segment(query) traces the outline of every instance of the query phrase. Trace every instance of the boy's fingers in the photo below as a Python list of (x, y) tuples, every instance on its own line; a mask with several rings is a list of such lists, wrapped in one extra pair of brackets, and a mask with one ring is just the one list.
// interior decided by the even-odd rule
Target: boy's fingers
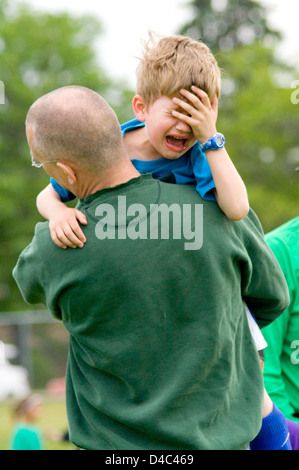
[(82, 230), (79, 224), (86, 225), (87, 223), (87, 219), (85, 215), (80, 210), (74, 209), (67, 209), (67, 212), (58, 215), (57, 217), (50, 221), (50, 229), (51, 237), (54, 243), (59, 247), (64, 249), (68, 247), (72, 248), (83, 247), (86, 239)]
[[(84, 243), (86, 242), (86, 238), (78, 222), (77, 218), (73, 218), (72, 220), (68, 221), (68, 222), (65, 226), (64, 230), (67, 235), (68, 235), (69, 233), (73, 240), (73, 235), (74, 234), (80, 241)], [(85, 220), (87, 225), (87, 221), (85, 216), (81, 212), (83, 222)], [(72, 235), (72, 233), (69, 231), (69, 227), (73, 233)], [(81, 224), (80, 220), (79, 221)]]
[(71, 229), (63, 230), (59, 227), (56, 231), (57, 237), (60, 241), (60, 242), (68, 247), (72, 248), (76, 248), (79, 246), (83, 246), (83, 243), (79, 240), (78, 240)]
[(85, 214), (83, 214), (80, 210), (76, 209), (75, 208), (75, 213), (76, 217), (80, 223), (85, 225), (87, 224), (87, 220)]
[(189, 101), (187, 101), (183, 99), (176, 98), (178, 97), (173, 98), (173, 101), (177, 104), (183, 109), (187, 111), (190, 115), (191, 111), (198, 110), (202, 110), (204, 105), (203, 104), (199, 97), (196, 96), (192, 93), (186, 90), (181, 90), (180, 93), (183, 97), (187, 99)]
[[(208, 94), (199, 88), (192, 85), (191, 89), (193, 93), (190, 93), (190, 97), (188, 99), (194, 103), (194, 105), (196, 105), (198, 109), (202, 109), (202, 106), (206, 108), (211, 109), (211, 102), (209, 97)], [(182, 91), (181, 89), (180, 94)]]
[[(77, 222), (76, 220), (74, 223), (70, 225), (70, 227), (71, 231), (68, 230), (68, 227), (65, 232), (67, 236), (70, 236), (70, 238), (73, 242), (77, 242), (78, 239), (80, 241), (78, 242), (84, 243), (86, 242), (86, 238), (82, 230)], [(82, 245), (77, 245), (80, 246)]]
[(208, 94), (199, 88), (195, 86), (192, 86), (191, 89), (200, 99), (201, 101), (205, 106), (210, 105), (210, 100)]
[(187, 116), (186, 114), (181, 113), (177, 111), (172, 111), (173, 116), (174, 116), (180, 120), (186, 123), (190, 126), (192, 127), (193, 126), (196, 124), (196, 120), (194, 120), (191, 116)]
[(63, 229), (64, 234), (66, 238), (70, 241), (71, 244), (75, 245), (75, 247), (83, 247), (84, 243), (83, 244), (83, 240), (86, 241), (83, 233), (77, 223), (77, 227), (75, 224), (75, 229), (70, 225), (66, 225)]
[[(176, 103), (181, 109), (185, 111), (191, 116), (196, 112), (196, 108), (190, 104), (182, 100), (180, 100), (177, 98), (173, 98), (174, 103)], [(174, 112), (177, 114), (178, 114), (178, 112)], [(180, 114), (182, 114), (181, 112)]]
[(190, 92), (190, 91), (183, 89), (181, 90), (180, 91), (181, 96), (182, 95), (190, 101), (194, 106), (201, 105), (202, 105), (201, 97), (195, 94)]
[(63, 243), (61, 242), (57, 236), (55, 231), (50, 231), (52, 240), (54, 243), (55, 244), (59, 247), (63, 249), (65, 249), (68, 247)]

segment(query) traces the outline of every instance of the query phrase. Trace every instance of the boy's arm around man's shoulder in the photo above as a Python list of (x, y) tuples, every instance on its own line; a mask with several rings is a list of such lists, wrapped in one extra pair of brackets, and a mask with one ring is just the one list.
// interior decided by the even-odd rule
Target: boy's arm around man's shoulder
[(290, 300), (288, 287), (285, 278), (277, 260), (272, 251), (266, 243), (262, 227), (258, 218), (251, 208), (248, 215), (243, 221), (238, 222), (238, 224), (245, 225), (243, 235), (243, 241), (252, 266), (248, 273), (245, 269), (242, 278), (242, 295), (244, 300), (255, 316), (260, 328), (267, 326), (277, 318), (288, 308)]

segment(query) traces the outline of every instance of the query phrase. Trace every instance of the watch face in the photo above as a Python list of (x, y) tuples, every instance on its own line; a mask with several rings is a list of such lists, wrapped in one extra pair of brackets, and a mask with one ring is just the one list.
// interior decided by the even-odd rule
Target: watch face
[(216, 150), (224, 147), (225, 143), (225, 138), (223, 134), (219, 133), (217, 133), (205, 143), (201, 145), (202, 150), (205, 152), (211, 150)]
[(217, 135), (215, 141), (216, 139), (216, 142), (217, 146), (221, 146), (223, 144), (223, 140), (224, 140), (222, 136), (223, 135)]

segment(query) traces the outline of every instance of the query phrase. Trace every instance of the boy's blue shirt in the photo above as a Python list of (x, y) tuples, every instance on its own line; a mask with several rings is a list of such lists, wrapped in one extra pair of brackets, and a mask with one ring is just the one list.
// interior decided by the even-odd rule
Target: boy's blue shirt
[[(136, 169), (142, 174), (151, 173), (154, 178), (159, 179), (171, 176), (176, 184), (196, 184), (196, 189), (203, 199), (215, 201), (215, 197), (214, 193), (215, 185), (209, 165), (205, 155), (198, 142), (194, 146), (181, 157), (175, 160), (171, 160), (164, 158), (150, 161), (146, 161), (135, 159), (131, 160)], [(52, 177), (51, 182), (54, 189), (59, 195), (63, 202), (67, 202), (76, 199), (74, 195), (60, 186)], [(135, 118), (121, 125), (122, 137), (127, 132), (140, 128), (146, 125)]]

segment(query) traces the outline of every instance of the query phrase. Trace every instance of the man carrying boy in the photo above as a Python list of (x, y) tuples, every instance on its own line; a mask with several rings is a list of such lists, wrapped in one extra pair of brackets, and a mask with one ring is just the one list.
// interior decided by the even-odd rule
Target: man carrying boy
[[(67, 406), (71, 440), (80, 448), (114, 450), (245, 449), (260, 430), (263, 404), (263, 380), (258, 356), (249, 328), (243, 301), (254, 311), (260, 327), (268, 325), (287, 308), (289, 299), (287, 287), (277, 261), (265, 242), (259, 222), (252, 211), (243, 221), (231, 222), (225, 217), (215, 202), (202, 200), (191, 185), (171, 185), (138, 173), (126, 152), (116, 116), (104, 100), (93, 91), (80, 87), (67, 87), (55, 91), (39, 99), (30, 109), (27, 118), (27, 136), (33, 160), (60, 184), (80, 199), (78, 208), (85, 214), (88, 224), (83, 228), (87, 241), (81, 250), (60, 250), (51, 240), (48, 223), (38, 224), (32, 242), (21, 254), (13, 274), (25, 300), (30, 303), (44, 303), (54, 316), (62, 320), (70, 335), (70, 346), (67, 373)], [(185, 250), (184, 232), (179, 238), (176, 226), (169, 223), (169, 237), (161, 236), (164, 220), (156, 217), (158, 237), (141, 237), (142, 227), (158, 207), (179, 208), (189, 207), (193, 231), (197, 223), (196, 217), (198, 204), (202, 205), (203, 220), (201, 225), (203, 244), (199, 250)], [(124, 197), (127, 207), (144, 208), (147, 217), (134, 217), (135, 213), (121, 213), (119, 202)], [(110, 237), (105, 212), (114, 211), (116, 222)], [(97, 227), (105, 225), (107, 233), (100, 241), (97, 235)]]

